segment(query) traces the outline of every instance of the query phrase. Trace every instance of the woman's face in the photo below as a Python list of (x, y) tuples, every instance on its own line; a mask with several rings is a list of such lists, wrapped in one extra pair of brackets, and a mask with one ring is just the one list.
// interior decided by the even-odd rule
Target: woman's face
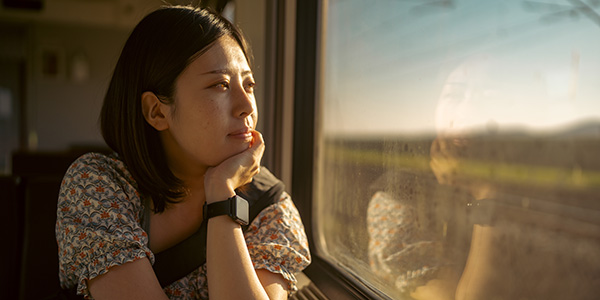
[(252, 141), (251, 131), (255, 128), (257, 120), (257, 112), (254, 94), (254, 79), (246, 58), (237, 42), (228, 35), (216, 41), (206, 52), (198, 57), (180, 74), (175, 83), (174, 103), (169, 106), (167, 119), (168, 128), (160, 133), (170, 167), (175, 175), (194, 175), (203, 173), (207, 167), (215, 166), (226, 159), (247, 149)]

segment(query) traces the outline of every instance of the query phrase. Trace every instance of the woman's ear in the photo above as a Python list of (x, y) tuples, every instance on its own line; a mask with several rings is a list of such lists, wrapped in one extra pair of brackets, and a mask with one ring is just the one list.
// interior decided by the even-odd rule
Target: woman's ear
[(168, 109), (167, 105), (161, 102), (156, 95), (152, 92), (147, 91), (143, 93), (141, 98), (142, 104), (142, 112), (146, 121), (154, 128), (159, 131), (165, 130), (169, 128), (169, 125), (167, 121)]

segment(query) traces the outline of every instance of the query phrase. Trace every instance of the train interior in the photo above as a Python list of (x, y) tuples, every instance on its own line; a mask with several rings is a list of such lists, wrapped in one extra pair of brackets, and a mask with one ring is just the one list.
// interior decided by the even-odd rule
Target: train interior
[[(600, 96), (600, 0), (489, 1), (485, 4), (470, 0), (358, 1), (209, 0), (190, 3), (211, 7), (239, 25), (252, 46), (254, 76), (259, 83), (256, 98), (261, 117), (258, 127), (268, 144), (262, 163), (285, 183), (301, 214), (309, 239), (314, 262), (298, 276), (300, 290), (293, 299), (597, 299), (600, 289)], [(99, 132), (98, 117), (106, 88), (122, 46), (133, 28), (144, 15), (166, 3), (185, 5), (191, 1), (167, 0), (2, 0), (0, 9), (0, 191), (3, 204), (0, 217), (2, 235), (0, 285), (1, 299), (50, 299), (59, 292), (55, 232), (57, 194), (66, 169), (77, 157), (88, 152), (110, 153)]]

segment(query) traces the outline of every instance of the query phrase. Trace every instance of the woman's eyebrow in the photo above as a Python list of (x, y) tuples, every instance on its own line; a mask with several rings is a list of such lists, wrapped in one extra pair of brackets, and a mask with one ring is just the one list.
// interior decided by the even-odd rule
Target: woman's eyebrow
[[(215, 69), (217, 70), (212, 70), (204, 73), (200, 75), (220, 74), (222, 74), (226, 75), (234, 73), (233, 71), (226, 69)], [(241, 72), (241, 74), (242, 76), (253, 75), (252, 71), (250, 70), (245, 70)]]
[(219, 74), (228, 74), (229, 72), (225, 69), (216, 69), (218, 70), (213, 70), (200, 74), (202, 75)]

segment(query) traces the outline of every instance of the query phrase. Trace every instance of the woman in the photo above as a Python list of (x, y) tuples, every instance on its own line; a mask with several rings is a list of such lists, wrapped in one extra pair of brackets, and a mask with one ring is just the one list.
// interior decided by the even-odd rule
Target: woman
[[(93, 299), (209, 299), (285, 299), (295, 288), (295, 275), (311, 262), (307, 242), (300, 216), (286, 192), (273, 194), (271, 201), (253, 220), (248, 220), (248, 202), (236, 195), (248, 188), (250, 196), (258, 184), (248, 186), (254, 178), (265, 177), (268, 171), (260, 171), (259, 164), (265, 147), (261, 134), (255, 130), (257, 114), (253, 91), (255, 84), (249, 64), (249, 55), (244, 38), (234, 26), (221, 17), (205, 10), (186, 7), (166, 7), (149, 14), (136, 26), (123, 49), (107, 92), (101, 114), (101, 129), (106, 142), (116, 153), (109, 156), (93, 153), (82, 156), (67, 171), (60, 191), (56, 231), (59, 248), (61, 286)], [(160, 280), (161, 275), (153, 266), (156, 258), (194, 237), (204, 227), (205, 262), (172, 282)], [(252, 222), (246, 231), (241, 230), (245, 219)], [(237, 209), (222, 211), (232, 203), (238, 203)], [(182, 260), (175, 256), (176, 264)], [(197, 251), (199, 257), (204, 248)]]

